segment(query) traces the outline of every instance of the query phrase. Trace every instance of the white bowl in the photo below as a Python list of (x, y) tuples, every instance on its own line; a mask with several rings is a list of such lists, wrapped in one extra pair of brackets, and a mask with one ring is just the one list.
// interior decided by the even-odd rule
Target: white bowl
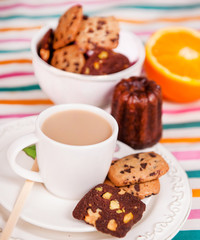
[(130, 77), (131, 76), (140, 76), (142, 68), (145, 57), (145, 52), (144, 47), (141, 41), (134, 33), (130, 32), (124, 30), (120, 31), (120, 37), (119, 46), (113, 51), (119, 52), (123, 54), (129, 58), (130, 62), (136, 62), (135, 64), (126, 69), (116, 73), (105, 75), (100, 75), (96, 76), (73, 73), (64, 71), (56, 68), (50, 65), (41, 59), (38, 54), (38, 46), (42, 38), (47, 31), (51, 28), (55, 29), (56, 25), (52, 24), (51, 25), (43, 27), (35, 36), (32, 40), (31, 44), (31, 48), (33, 57), (33, 63), (35, 75), (38, 80), (39, 84), (42, 89), (47, 95), (55, 104), (72, 103), (81, 103), (90, 104), (95, 106), (102, 107), (107, 106), (110, 102), (112, 94), (114, 87), (121, 79)]

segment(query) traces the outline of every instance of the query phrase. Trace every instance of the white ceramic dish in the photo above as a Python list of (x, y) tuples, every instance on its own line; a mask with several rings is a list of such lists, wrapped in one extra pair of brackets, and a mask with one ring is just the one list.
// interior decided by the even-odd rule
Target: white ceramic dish
[[(124, 239), (128, 240), (161, 239), (163, 240), (170, 239), (176, 234), (186, 220), (191, 208), (191, 192), (186, 174), (177, 161), (162, 145), (158, 144), (153, 147), (143, 151), (148, 151), (152, 150), (160, 154), (165, 158), (169, 165), (170, 169), (167, 174), (160, 178), (161, 186), (161, 190), (158, 195), (145, 199), (147, 208), (141, 221), (137, 223)], [(22, 219), (37, 226), (52, 230), (67, 232), (71, 239), (111, 239), (111, 237), (97, 232), (90, 232), (96, 229), (82, 222), (72, 218), (71, 213), (76, 202), (63, 200), (52, 195), (44, 188), (42, 184), (36, 184), (27, 200), (21, 215)], [(23, 184), (23, 180), (11, 170), (6, 158), (6, 152), (9, 145), (13, 140), (26, 133), (34, 131), (35, 117), (28, 117), (5, 125), (0, 128), (0, 160), (1, 164), (0, 173), (0, 203), (7, 209), (11, 211), (19, 191)], [(115, 157), (121, 157), (136, 152), (125, 144), (119, 143), (118, 147), (115, 153)], [(23, 153), (19, 154), (19, 162), (29, 168), (32, 166), (32, 160)], [(40, 230), (42, 235), (42, 228)]]
[(110, 75), (92, 76), (79, 74), (63, 71), (52, 66), (48, 64), (39, 57), (38, 52), (38, 46), (42, 38), (47, 31), (51, 28), (55, 28), (56, 24), (50, 24), (52, 25), (46, 26), (39, 31), (32, 40), (31, 47), (33, 57), (33, 61), (34, 71), (37, 78), (42, 89), (53, 102), (57, 104), (70, 103), (82, 103), (94, 105), (99, 107), (103, 107), (107, 105), (111, 99), (112, 91), (114, 87), (121, 79), (140, 75), (145, 57), (145, 52), (144, 47), (140, 39), (133, 33), (128, 31), (122, 30), (120, 33), (120, 38), (119, 45), (114, 51), (119, 52), (125, 55), (129, 58), (130, 62), (137, 62), (128, 68), (117, 73), (109, 74)]

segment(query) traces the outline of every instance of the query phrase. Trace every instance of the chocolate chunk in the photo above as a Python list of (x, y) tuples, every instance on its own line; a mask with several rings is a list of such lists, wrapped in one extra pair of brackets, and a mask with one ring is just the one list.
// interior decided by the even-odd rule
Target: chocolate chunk
[(146, 168), (147, 164), (148, 163), (141, 163), (140, 165), (144, 170)]
[(138, 160), (140, 155), (139, 153), (137, 154), (133, 154), (133, 157), (137, 158)]
[(149, 174), (149, 176), (153, 176), (157, 173), (153, 172)]
[(153, 152), (149, 152), (149, 155), (152, 157), (156, 157), (156, 154)]
[(134, 187), (137, 192), (141, 191), (140, 190), (140, 188), (139, 184), (135, 183), (137, 184), (134, 184)]

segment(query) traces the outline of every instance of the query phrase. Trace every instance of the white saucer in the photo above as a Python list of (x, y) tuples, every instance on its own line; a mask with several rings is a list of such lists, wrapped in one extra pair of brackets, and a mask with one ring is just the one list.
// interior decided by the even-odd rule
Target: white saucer
[[(124, 239), (130, 240), (137, 239), (169, 239), (173, 237), (181, 227), (186, 220), (191, 208), (191, 192), (186, 174), (174, 157), (162, 145), (158, 144), (153, 147), (142, 151), (154, 151), (163, 156), (168, 163), (170, 168), (169, 172), (160, 179), (161, 189), (158, 195), (145, 199), (147, 208), (141, 221), (137, 223)], [(95, 231), (95, 228), (73, 218), (71, 214), (77, 202), (58, 198), (48, 192), (42, 184), (35, 184), (33, 189), (25, 205), (21, 214), (21, 218), (26, 221), (37, 226), (48, 229), (65, 232), (82, 233), (80, 239), (89, 239), (90, 232)], [(12, 141), (21, 136), (34, 130), (35, 117), (29, 117), (12, 122), (0, 127), (0, 162), (1, 166), (0, 171), (0, 204), (8, 210), (11, 211), (18, 194), (24, 182), (24, 180), (14, 173), (11, 169), (6, 158), (6, 152), (9, 145)], [(119, 158), (137, 151), (118, 141), (118, 145), (114, 157)], [(18, 157), (19, 162), (28, 168), (32, 166), (32, 159), (27, 157), (25, 153), (21, 152)], [(105, 235), (99, 234), (98, 239), (105, 239)], [(72, 239), (74, 239), (72, 234)]]

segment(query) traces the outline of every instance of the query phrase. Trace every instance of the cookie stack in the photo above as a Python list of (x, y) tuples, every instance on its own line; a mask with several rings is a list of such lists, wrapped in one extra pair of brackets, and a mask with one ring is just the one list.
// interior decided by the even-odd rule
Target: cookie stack
[(108, 179), (102, 184), (100, 184), (91, 189), (78, 203), (73, 211), (73, 217), (77, 219), (85, 221), (87, 223), (96, 227), (98, 231), (110, 234), (116, 237), (124, 237), (131, 228), (135, 224), (141, 219), (146, 206), (141, 200), (142, 199), (159, 193), (160, 189), (160, 185), (159, 178), (165, 174), (169, 169), (167, 162), (158, 154), (154, 152), (142, 152), (135, 154), (129, 155), (117, 160), (113, 161), (108, 173)]
[(160, 190), (160, 185), (159, 178), (165, 174), (169, 169), (167, 162), (158, 154), (154, 152), (140, 152), (142, 153), (133, 154), (114, 161), (112, 163), (108, 174), (108, 178), (105, 182), (106, 184), (117, 187), (124, 191), (129, 193), (141, 199), (143, 199), (152, 195), (158, 194)]
[(69, 72), (93, 75), (99, 75), (108, 74), (120, 71), (130, 66), (130, 63), (127, 57), (112, 50), (118, 46), (119, 38), (119, 24), (115, 17), (87, 17), (83, 15), (83, 10), (81, 5), (75, 5), (69, 9), (60, 17), (57, 28), (53, 32), (52, 28), (46, 33), (41, 41), (39, 49), (39, 54), (42, 59), (57, 68)]

